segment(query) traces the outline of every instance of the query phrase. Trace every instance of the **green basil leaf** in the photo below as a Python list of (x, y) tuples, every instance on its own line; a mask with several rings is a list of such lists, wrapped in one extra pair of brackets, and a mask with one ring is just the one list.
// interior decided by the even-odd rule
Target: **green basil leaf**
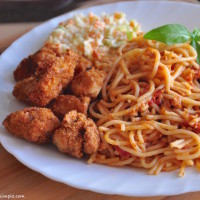
[(184, 43), (190, 40), (191, 38), (191, 34), (188, 29), (184, 26), (179, 24), (169, 24), (153, 29), (145, 34), (144, 37), (146, 39), (154, 40), (167, 44), (169, 44)]
[(198, 42), (194, 39), (192, 39), (190, 43), (191, 47), (192, 45), (195, 50), (196, 50), (197, 54), (197, 63), (200, 64), (200, 46)]
[(194, 37), (196, 36), (200, 36), (200, 29), (196, 28), (195, 28), (192, 33)]
[(195, 40), (199, 42), (200, 42), (200, 36), (195, 36)]
[(200, 41), (200, 29), (196, 28), (195, 28), (192, 33), (192, 36), (196, 41)]

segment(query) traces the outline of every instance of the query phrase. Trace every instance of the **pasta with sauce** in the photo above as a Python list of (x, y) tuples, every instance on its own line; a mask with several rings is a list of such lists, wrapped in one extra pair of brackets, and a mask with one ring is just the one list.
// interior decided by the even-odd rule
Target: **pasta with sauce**
[(198, 81), (200, 77), (199, 65), (196, 62), (197, 52), (188, 44), (167, 45), (157, 42), (144, 39), (142, 33), (138, 37), (133, 39), (133, 41), (122, 46), (118, 50), (118, 58), (110, 70), (102, 89), (102, 98), (93, 102), (90, 106), (89, 110), (90, 114), (94, 117), (99, 128), (102, 142), (99, 151), (91, 156), (88, 162), (93, 162), (106, 164), (114, 166), (120, 166), (129, 165), (148, 169), (150, 174), (157, 174), (162, 171), (171, 171), (176, 169), (180, 169), (179, 176), (184, 175), (184, 170), (186, 166), (191, 166), (196, 165), (200, 168), (200, 122), (200, 93), (200, 85)]

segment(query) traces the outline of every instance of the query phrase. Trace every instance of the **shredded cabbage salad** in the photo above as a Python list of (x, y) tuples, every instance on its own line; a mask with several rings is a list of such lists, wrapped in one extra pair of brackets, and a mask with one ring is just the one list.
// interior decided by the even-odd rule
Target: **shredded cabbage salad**
[(100, 16), (95, 15), (92, 13), (90, 13), (86, 16), (82, 14), (78, 14), (64, 22), (60, 23), (58, 27), (52, 32), (48, 40), (48, 42), (55, 44), (59, 44), (62, 50), (69, 48), (77, 51), (88, 58), (92, 57), (93, 53), (97, 53), (100, 51), (106, 51), (112, 48), (116, 48), (127, 42), (132, 40), (137, 34), (140, 30), (139, 24), (134, 20), (127, 21), (125, 13), (120, 12), (116, 12), (112, 14), (106, 14), (104, 13)]

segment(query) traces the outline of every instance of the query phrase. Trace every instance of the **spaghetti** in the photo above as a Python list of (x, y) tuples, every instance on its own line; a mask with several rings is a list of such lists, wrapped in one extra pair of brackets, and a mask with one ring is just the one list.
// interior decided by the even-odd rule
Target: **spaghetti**
[(90, 163), (95, 162), (115, 166), (121, 166), (128, 165), (148, 169), (150, 174), (157, 174), (163, 171), (171, 171), (176, 169), (180, 169), (179, 176), (183, 176), (185, 167), (195, 165), (200, 169), (200, 96), (200, 85), (198, 80), (200, 76), (199, 66), (196, 62), (197, 53), (188, 43), (172, 45), (167, 45), (157, 42), (144, 39), (142, 34), (140, 34), (130, 42), (120, 47), (117, 52), (117, 58), (115, 62), (109, 69), (107, 78), (103, 85), (101, 99), (93, 102), (90, 106), (89, 111), (92, 117), (95, 119), (99, 129), (101, 138), (101, 143), (99, 151), (91, 156), (88, 162)]

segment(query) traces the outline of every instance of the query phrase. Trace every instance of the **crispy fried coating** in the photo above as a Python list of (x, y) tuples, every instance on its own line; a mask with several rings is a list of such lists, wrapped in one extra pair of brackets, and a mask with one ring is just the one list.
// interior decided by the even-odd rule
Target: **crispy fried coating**
[(100, 140), (99, 133), (95, 124), (92, 119), (88, 118), (83, 114), (81, 113), (77, 113), (77, 111), (73, 110), (66, 114), (62, 122), (61, 121), (61, 126), (56, 130), (54, 135), (53, 138), (53, 142), (61, 152), (63, 152), (69, 154), (78, 158), (82, 157), (84, 153), (89, 154), (89, 155), (97, 151), (99, 147), (100, 143)]
[(78, 59), (77, 64), (75, 70), (74, 76), (76, 76), (80, 73), (85, 71), (90, 68), (91, 68), (92, 64), (91, 61), (90, 61), (82, 56), (78, 55)]
[(87, 115), (87, 112), (90, 101), (90, 98), (88, 97), (83, 97), (77, 98), (76, 96), (70, 95), (59, 95), (55, 100), (50, 107), (52, 111), (53, 111), (55, 115), (61, 119), (63, 119), (63, 118), (69, 111), (76, 110), (76, 111), (84, 114)]
[(35, 56), (31, 55), (29, 57), (22, 60), (13, 73), (15, 81), (19, 81), (29, 77), (34, 74), (36, 69), (36, 65), (35, 65), (33, 57)]
[(18, 82), (17, 83), (14, 88), (13, 93), (13, 94), (18, 100), (23, 101), (29, 104), (31, 104), (31, 102), (29, 102), (28, 95), (35, 89), (37, 85), (38, 79), (34, 76), (35, 77), (30, 77)]
[(60, 123), (58, 119), (53, 113), (50, 109), (45, 108), (29, 107), (30, 108), (26, 108), (23, 110), (14, 112), (7, 116), (3, 123), (4, 126), (9, 132), (18, 137), (20, 137), (32, 142), (39, 143), (46, 143), (50, 141), (53, 133)]
[[(55, 45), (49, 44), (47, 42), (47, 44), (34, 54), (29, 56), (26, 58), (22, 60), (13, 73), (15, 81), (20, 81), (26, 78), (29, 78), (30, 76), (37, 75), (37, 76), (43, 74), (47, 69), (51, 67), (54, 61), (55, 57), (60, 57), (60, 55), (61, 55), (59, 46), (54, 44)], [(91, 67), (91, 62), (87, 59), (82, 56), (77, 54), (77, 61), (74, 76), (78, 75), (81, 71), (82, 72)]]
[(59, 57), (61, 55), (59, 51), (59, 47), (57, 45), (53, 45), (47, 44), (38, 51), (35, 54), (28, 56), (28, 58), (23, 59), (17, 67), (13, 73), (14, 77), (16, 81), (20, 81), (33, 75), (39, 75), (45, 72), (46, 70), (47, 69), (51, 67), (54, 61), (55, 57)]
[(106, 73), (104, 71), (100, 71), (93, 68), (91, 68), (91, 69), (84, 72), (82, 72), (73, 79), (70, 85), (70, 89), (73, 94), (77, 96), (87, 96), (91, 98), (96, 98), (98, 95), (103, 85), (103, 81), (104, 81), (106, 77)]
[[(53, 58), (48, 60), (48, 67), (47, 65), (43, 65), (37, 68), (34, 76), (29, 77), (28, 79), (24, 79), (21, 81), (17, 82), (15, 86), (13, 91), (13, 95), (19, 100), (23, 101), (31, 105), (40, 107), (45, 106), (53, 99), (57, 97), (64, 87), (66, 87), (68, 83), (72, 80), (74, 74), (74, 70), (76, 65), (77, 59), (77, 54), (72, 51), (68, 50), (66, 51), (68, 52), (51, 57)], [(28, 81), (28, 86), (26, 85), (27, 83)]]

